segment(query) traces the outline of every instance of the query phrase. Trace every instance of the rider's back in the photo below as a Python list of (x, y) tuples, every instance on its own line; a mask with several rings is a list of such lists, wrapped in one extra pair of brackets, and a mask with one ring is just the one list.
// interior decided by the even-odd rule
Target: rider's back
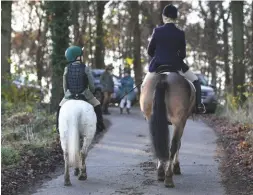
[(185, 36), (184, 32), (176, 27), (174, 23), (168, 23), (160, 27), (156, 28), (155, 28), (152, 39), (149, 46), (148, 50), (148, 54), (153, 57), (153, 58), (150, 65), (150, 72), (152, 72), (160, 65), (170, 65), (177, 66), (179, 70), (182, 63), (182, 60), (185, 56)]
[(83, 64), (76, 64), (72, 63), (67, 66), (67, 87), (72, 94), (78, 94), (83, 92), (88, 86), (89, 82), (86, 74), (85, 71), (86, 66)]

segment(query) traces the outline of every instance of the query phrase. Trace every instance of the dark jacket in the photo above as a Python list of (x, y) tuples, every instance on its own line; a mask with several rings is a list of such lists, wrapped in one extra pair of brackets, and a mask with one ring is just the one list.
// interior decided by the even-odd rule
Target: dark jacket
[(100, 79), (100, 83), (101, 83), (103, 87), (102, 91), (105, 92), (109, 92), (113, 93), (114, 91), (114, 84), (113, 79), (111, 74), (106, 71), (103, 71), (105, 72), (101, 75)]
[(152, 59), (149, 66), (149, 72), (154, 72), (159, 65), (166, 65), (170, 66), (172, 70), (179, 70), (183, 69), (184, 73), (188, 67), (186, 64), (184, 64), (183, 60), (186, 56), (186, 46), (185, 35), (184, 31), (181, 30), (176, 27), (174, 23), (168, 23), (164, 25), (156, 28), (155, 28), (153, 32), (151, 40), (148, 46), (148, 53), (152, 58)]

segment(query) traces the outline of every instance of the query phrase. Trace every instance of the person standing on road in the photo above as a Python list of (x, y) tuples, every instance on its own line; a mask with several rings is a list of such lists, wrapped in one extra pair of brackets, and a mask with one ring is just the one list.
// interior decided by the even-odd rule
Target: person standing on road
[(131, 104), (133, 100), (134, 96), (134, 92), (133, 89), (134, 85), (134, 81), (132, 77), (130, 76), (131, 70), (127, 68), (125, 68), (124, 71), (124, 76), (121, 80), (121, 89), (120, 91), (121, 97), (124, 96), (121, 100), (120, 105), (120, 113), (122, 114), (126, 103), (126, 105), (128, 115), (130, 112)]
[(114, 84), (112, 76), (112, 71), (114, 68), (111, 64), (107, 66), (106, 67), (104, 73), (102, 74), (100, 78), (100, 82), (102, 86), (103, 98), (103, 102), (102, 106), (103, 114), (107, 115), (111, 113), (108, 110), (109, 105), (111, 98), (111, 96), (114, 91)]

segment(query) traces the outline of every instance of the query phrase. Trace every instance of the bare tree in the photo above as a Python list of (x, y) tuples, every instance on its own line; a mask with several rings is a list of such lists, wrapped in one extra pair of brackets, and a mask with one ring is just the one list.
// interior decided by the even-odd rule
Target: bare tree
[[(222, 37), (224, 44), (223, 42), (224, 48), (223, 55), (224, 59), (224, 63), (225, 67), (224, 66), (225, 74), (225, 83), (226, 89), (229, 89), (231, 86), (230, 70), (229, 63), (229, 50), (228, 35), (228, 31), (229, 25), (228, 21), (230, 16), (230, 10), (231, 10), (230, 8), (227, 14), (227, 17), (225, 17), (225, 14), (226, 12), (222, 5), (222, 1), (219, 5), (220, 10), (223, 24), (223, 28)], [(227, 90), (229, 91), (231, 90)]]
[[(244, 89), (243, 85), (245, 81), (245, 74), (244, 53), (244, 42), (243, 38), (244, 34), (243, 21), (244, 21), (243, 10), (243, 1), (232, 1), (231, 4), (232, 18), (233, 38), (233, 83), (234, 95), (240, 95), (241, 99), (241, 100), (245, 100), (243, 95)], [(239, 89), (238, 86), (242, 86)]]
[(1, 16), (2, 20), (1, 27), (1, 41), (2, 39), (1, 48), (1, 79), (2, 85), (5, 81), (4, 77), (10, 74), (10, 63), (9, 58), (10, 60), (11, 42), (11, 35), (12, 27), (11, 29), (12, 10), (12, 1), (1, 1), (2, 11)]
[[(140, 6), (138, 1), (131, 1), (130, 4), (131, 24), (132, 23), (133, 34), (134, 52), (133, 50), (134, 62), (135, 81), (137, 85), (142, 82), (142, 75), (141, 56), (141, 52), (140, 54), (141, 46), (141, 35), (139, 21)], [(139, 94), (140, 92), (140, 84), (138, 88), (139, 90)]]
[(97, 26), (96, 33), (96, 43), (95, 60), (95, 64), (96, 68), (103, 68), (105, 67), (104, 60), (105, 49), (104, 46), (104, 39), (103, 22), (104, 8), (106, 4), (109, 1), (97, 1), (97, 11), (96, 22)]

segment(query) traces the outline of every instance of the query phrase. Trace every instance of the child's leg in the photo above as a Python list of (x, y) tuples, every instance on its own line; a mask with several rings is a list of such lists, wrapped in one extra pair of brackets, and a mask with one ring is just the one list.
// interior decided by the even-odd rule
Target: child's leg
[(131, 101), (127, 99), (127, 108), (130, 109), (131, 107)]
[(94, 97), (91, 99), (87, 100), (87, 102), (91, 104), (94, 108), (95, 114), (96, 112), (97, 120), (97, 133), (103, 131), (105, 128), (104, 124), (103, 119), (102, 111), (100, 102)]
[(121, 98), (120, 107), (121, 108), (122, 108), (123, 110), (125, 102), (125, 98), (123, 98), (122, 100)]

